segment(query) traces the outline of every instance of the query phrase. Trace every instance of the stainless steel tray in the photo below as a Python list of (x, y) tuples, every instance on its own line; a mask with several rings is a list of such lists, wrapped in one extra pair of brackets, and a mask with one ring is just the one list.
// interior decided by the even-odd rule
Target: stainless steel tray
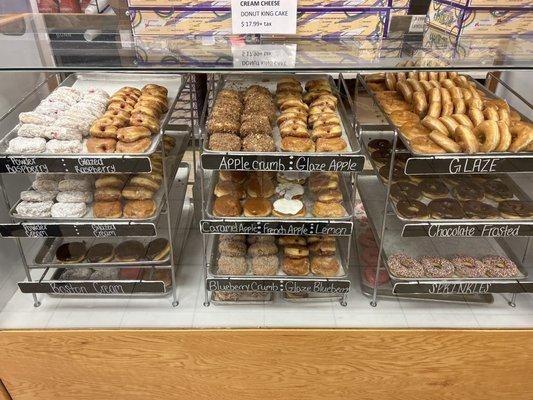
[[(291, 75), (291, 77), (299, 79), (304, 86), (306, 81), (314, 79), (328, 79), (333, 90), (333, 94), (337, 96), (337, 113), (341, 122), (342, 137), (346, 142), (348, 146), (346, 150), (338, 152), (316, 152), (308, 153), (285, 152), (280, 150), (281, 136), (276, 124), (273, 129), (273, 137), (276, 143), (277, 151), (273, 152), (245, 152), (247, 151), (225, 152), (213, 151), (207, 148), (208, 140), (208, 135), (206, 127), (207, 120), (207, 116), (204, 116), (204, 120), (202, 125), (204, 129), (203, 151), (208, 154), (226, 155), (230, 154), (242, 156), (315, 156), (354, 155), (360, 153), (360, 147), (350, 123), (350, 121), (341, 96), (332, 77), (328, 75)], [(261, 74), (260, 76), (246, 75), (231, 75), (223, 76), (216, 87), (215, 100), (221, 90), (225, 88), (231, 88), (241, 90), (245, 89), (249, 85), (256, 84), (267, 87), (275, 95), (277, 82), (281, 75), (271, 74)]]
[[(304, 186), (305, 192), (302, 200), (306, 209), (306, 215), (301, 217), (283, 218), (273, 215), (266, 217), (260, 217), (261, 220), (298, 222), (303, 220), (312, 222), (327, 221), (340, 221), (351, 220), (353, 213), (351, 203), (351, 192), (346, 178), (343, 173), (339, 173), (339, 189), (343, 195), (343, 205), (346, 211), (346, 215), (342, 217), (316, 217), (312, 215), (313, 199), (313, 195), (309, 190), (305, 184)], [(206, 215), (212, 219), (217, 219), (227, 221), (243, 221), (250, 222), (259, 217), (247, 217), (243, 215), (238, 217), (218, 217), (213, 214), (213, 207), (215, 199), (214, 190), (219, 178), (219, 171), (213, 171), (207, 191), (206, 195), (207, 199)], [(273, 203), (275, 195), (270, 199)], [(243, 199), (240, 203), (244, 203)]]
[(340, 267), (338, 275), (330, 277), (323, 277), (317, 276), (310, 272), (308, 275), (302, 276), (289, 276), (284, 273), (281, 268), (281, 260), (283, 255), (282, 246), (278, 246), (280, 251), (279, 251), (278, 255), (280, 263), (277, 275), (267, 276), (253, 275), (250, 270), (251, 268), (251, 257), (245, 256), (249, 267), (249, 272), (245, 275), (226, 275), (218, 274), (217, 267), (218, 255), (219, 257), (218, 249), (219, 239), (218, 235), (213, 235), (212, 244), (208, 250), (211, 255), (209, 269), (210, 274), (214, 277), (219, 278), (237, 278), (242, 277), (262, 279), (276, 278), (285, 277), (292, 280), (297, 279), (307, 280), (315, 278), (320, 280), (329, 279), (347, 278), (347, 265), (343, 262), (346, 258), (341, 245), (337, 239), (336, 244), (337, 249), (336, 254), (337, 261), (339, 262)]
[[(501, 152), (479, 153), (472, 154), (464, 153), (440, 153), (436, 154), (428, 153), (419, 153), (412, 148), (409, 141), (398, 132), (399, 137), (411, 154), (424, 157), (439, 157), (446, 156), (444, 157), (463, 156), (478, 156), (480, 155), (494, 157), (509, 156), (513, 157), (530, 156), (531, 154), (527, 152), (514, 153), (510, 152)], [(390, 119), (386, 112), (385, 112), (372, 91), (368, 87), (364, 78), (364, 75), (359, 75), (358, 81), (371, 97), (375, 105), (381, 112), (391, 128), (392, 129), (399, 129)], [(467, 76), (470, 81), (475, 83), (476, 87), (487, 95), (488, 98), (497, 99), (499, 98), (497, 96), (471, 77)], [(523, 121), (532, 122), (528, 117), (520, 113)]]
[[(91, 88), (95, 88), (103, 89), (111, 95), (124, 86), (128, 86), (141, 87), (149, 83), (155, 83), (166, 87), (168, 91), (168, 99), (169, 111), (161, 117), (161, 128), (158, 134), (152, 136), (152, 142), (150, 147), (143, 153), (89, 153), (86, 148), (85, 143), (86, 140), (83, 141), (83, 152), (74, 154), (70, 153), (66, 154), (50, 153), (20, 154), (6, 153), (9, 141), (13, 138), (17, 136), (18, 125), (11, 128), (0, 141), (0, 155), (31, 157), (54, 158), (76, 158), (83, 154), (84, 157), (107, 158), (112, 158), (132, 156), (144, 156), (149, 155), (155, 152), (160, 142), (175, 105), (179, 98), (185, 82), (179, 75), (123, 73), (97, 72), (76, 72), (69, 75), (59, 86), (73, 87), (82, 90)], [(20, 112), (29, 110), (20, 109), (16, 107), (10, 111), (19, 114)]]

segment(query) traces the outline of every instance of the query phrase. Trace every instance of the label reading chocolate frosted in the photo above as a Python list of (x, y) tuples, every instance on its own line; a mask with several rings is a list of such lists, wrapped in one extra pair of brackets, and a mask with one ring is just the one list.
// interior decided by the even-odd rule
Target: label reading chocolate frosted
[(475, 224), (467, 225), (445, 224), (406, 224), (403, 229), (402, 237), (419, 237), (423, 236), (436, 237), (529, 237), (533, 236), (533, 224)]
[(350, 284), (349, 280), (334, 279), (322, 280), (293, 280), (289, 278), (276, 280), (270, 279), (261, 280), (224, 278), (211, 278), (206, 280), (206, 288), (210, 291), (216, 291), (239, 292), (243, 291), (260, 292), (281, 292), (304, 293), (344, 294), (349, 292)]
[(358, 172), (363, 170), (365, 160), (364, 156), (359, 155), (341, 156), (303, 156), (285, 155), (281, 153), (280, 155), (248, 155), (226, 155), (202, 153), (202, 165), (205, 169), (212, 170), (273, 171), (327, 171), (350, 172)]
[(352, 221), (336, 222), (304, 222), (270, 221), (252, 221), (248, 222), (234, 221), (202, 220), (200, 223), (200, 229), (202, 233), (219, 234), (244, 234), (253, 235), (257, 234), (278, 235), (298, 235), (302, 236), (311, 235), (323, 235), (346, 236), (352, 235), (353, 225)]

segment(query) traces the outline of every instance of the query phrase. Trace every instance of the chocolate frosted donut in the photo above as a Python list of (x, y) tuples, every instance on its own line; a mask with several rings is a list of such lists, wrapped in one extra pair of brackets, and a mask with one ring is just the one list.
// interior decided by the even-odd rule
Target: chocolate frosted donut
[(436, 199), (440, 198), (447, 197), (448, 193), (448, 189), (444, 183), (438, 179), (426, 178), (421, 181), (418, 185), (423, 195), (431, 199)]
[(395, 158), (395, 162), (400, 166), (403, 168), (406, 164), (408, 159), (410, 158), (410, 154), (406, 153), (399, 153), (401, 154), (396, 154)]
[(428, 218), (429, 215), (427, 206), (423, 203), (416, 200), (409, 199), (407, 200), (402, 200), (397, 202), (396, 207), (398, 214), (403, 217), (409, 219), (423, 219)]
[(464, 218), (464, 213), (459, 202), (457, 200), (444, 198), (446, 199), (437, 199), (433, 200), (429, 203), (428, 208), (430, 214), (432, 218), (437, 219), (459, 219)]
[[(396, 182), (404, 180), (408, 180), (407, 174), (406, 176), (402, 167), (395, 165), (393, 169), (392, 178), (392, 182)], [(379, 173), (384, 182), (388, 182), (390, 166), (390, 163), (388, 163), (379, 169)]]
[(481, 201), (485, 196), (484, 190), (481, 186), (471, 182), (467, 184), (456, 185), (452, 191), (453, 196), (457, 199), (463, 201), (474, 200)]
[(420, 262), (424, 269), (425, 275), (430, 278), (444, 278), (451, 277), (454, 273), (455, 268), (451, 262), (444, 258), (436, 257), (425, 256), (420, 259)]
[(529, 202), (516, 200), (508, 200), (502, 201), (498, 204), (498, 209), (504, 218), (512, 218), (516, 219), (521, 218), (531, 218), (533, 215), (533, 202)]
[(390, 194), (393, 199), (400, 200), (409, 200), (407, 199), (416, 200), (421, 197), (421, 192), (419, 188), (414, 184), (407, 182), (398, 182), (391, 185)]
[(500, 217), (500, 212), (494, 207), (490, 205), (480, 201), (474, 200), (470, 200), (462, 202), (462, 207), (466, 217), (474, 219), (494, 219)]
[(482, 185), (485, 191), (485, 195), (490, 199), (496, 201), (510, 200), (514, 197), (514, 193), (502, 182), (498, 180), (491, 180)]
[(108, 262), (112, 260), (114, 256), (114, 246), (108, 243), (99, 243), (92, 246), (88, 251), (86, 257), (86, 261), (89, 263), (99, 263)]
[(390, 141), (386, 139), (373, 139), (368, 142), (368, 150), (372, 152), (382, 150), (389, 150), (393, 147)]
[(377, 150), (373, 152), (372, 151), (371, 156), (372, 160), (379, 164), (383, 165), (388, 163), (390, 162), (391, 154), (390, 150)]
[(86, 252), (86, 246), (84, 242), (72, 242), (63, 244), (57, 248), (56, 252), (56, 256), (57, 260), (63, 263), (75, 263), (80, 262), (84, 259)]

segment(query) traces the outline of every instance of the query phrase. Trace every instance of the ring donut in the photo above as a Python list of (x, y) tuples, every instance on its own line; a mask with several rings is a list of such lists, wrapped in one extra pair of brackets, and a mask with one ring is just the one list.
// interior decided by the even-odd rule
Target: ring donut
[(453, 79), (452, 80), (456, 78), (457, 76), (458, 78), (458, 73), (454, 71), (448, 71), (447, 74), (449, 79)]
[(519, 121), (521, 121), (521, 115), (514, 109), (510, 111), (510, 120), (514, 122)]
[(419, 79), (419, 75), (417, 71), (409, 71), (408, 74), (408, 80), (411, 79), (418, 81)]
[(417, 114), (421, 115), (425, 115), (428, 109), (428, 105), (425, 93), (422, 91), (416, 91), (413, 95), (414, 112)]
[(440, 83), (436, 80), (430, 80), (429, 82), (433, 87), (438, 88), (440, 89), (441, 87)]
[(434, 88), (429, 82), (430, 81), (424, 80), (422, 80), (418, 82), (420, 83), (420, 84), (423, 88), (426, 93), (430, 91), (430, 90)]
[(105, 121), (107, 118), (102, 118), (93, 123), (89, 131), (91, 136), (99, 138), (116, 138), (116, 134), (118, 129), (118, 127)]
[(454, 104), (451, 102), (444, 102), (446, 103), (442, 103), (441, 114), (441, 116), (450, 116), (454, 114)]
[(130, 119), (130, 125), (135, 126), (142, 126), (148, 128), (153, 134), (157, 134), (159, 132), (160, 128), (159, 122), (154, 118), (142, 113), (133, 113)]
[(438, 72), (438, 81), (441, 82), (446, 79), (448, 79), (448, 75), (446, 71), (442, 71)]
[(438, 102), (440, 103), (441, 101), (441, 93), (439, 88), (434, 88), (434, 87), (430, 90), (429, 91), (428, 96), (430, 104), (431, 103)]
[(472, 98), (472, 94), (471, 93), (468, 89), (463, 87), (461, 89), (465, 103), (467, 103), (468, 100)]
[(431, 102), (429, 105), (427, 115), (432, 117), (437, 118), (441, 116), (441, 109), (442, 105), (441, 102)]
[(455, 98), (454, 100), (453, 98), (454, 113), (457, 114), (466, 114), (467, 108), (466, 110), (466, 105), (463, 99), (461, 98)]
[(479, 93), (476, 88), (475, 89), (475, 84), (472, 83), (474, 86), (470, 86), (467, 88), (470, 92), (473, 98), (480, 100), (481, 100), (481, 97)]
[(429, 79), (429, 75), (427, 71), (419, 71), (419, 81), (428, 81)]
[(415, 152), (425, 154), (439, 154), (446, 153), (446, 150), (443, 149), (427, 136), (420, 136), (415, 138), (410, 142), (411, 146)]
[(474, 125), (467, 115), (463, 114), (453, 114), (452, 117), (461, 125), (469, 127), (471, 129), (475, 128), (474, 127)]
[(527, 148), (533, 141), (533, 129), (530, 125), (520, 122), (515, 122), (509, 129), (512, 136), (512, 142), (508, 150), (512, 152), (517, 152), (522, 151)]
[(498, 112), (495, 108), (491, 107), (487, 108), (486, 107), (484, 111), (483, 109), (483, 114), (486, 120), (499, 121), (499, 117)]
[(500, 136), (499, 141), (499, 143), (495, 150), (495, 151), (500, 152), (504, 152), (508, 150), (511, 145), (513, 139), (508, 124), (502, 121), (497, 121)]
[(413, 94), (411, 87), (407, 82), (402, 80), (402, 81), (397, 82), (397, 88), (400, 92), (405, 100), (409, 103), (411, 103)]
[(118, 102), (123, 101), (132, 106), (134, 106), (137, 102), (137, 98), (136, 98), (125, 93), (115, 93), (109, 100), (109, 102)]
[(129, 104), (124, 101), (114, 101), (109, 104), (107, 108), (109, 110), (121, 110), (129, 112), (132, 112), (133, 110), (133, 106)]
[(460, 125), (459, 124), (455, 119), (450, 116), (444, 116), (439, 118), (439, 119), (446, 127), (448, 131), (449, 136), (453, 136), (455, 133), (456, 128)]
[(444, 134), (444, 135), (448, 135), (448, 130), (444, 124), (438, 119), (429, 115), (427, 115), (421, 122), (423, 126), (427, 128), (431, 131), (435, 130), (440, 132)]
[(463, 99), (464, 96), (463, 95), (461, 88), (460, 88), (456, 86), (452, 86), (454, 87), (449, 88), (450, 95), (452, 99), (452, 101), (456, 99)]
[(446, 88), (442, 87), (439, 89), (441, 93), (441, 102), (444, 103), (451, 103), (452, 101), (452, 99), (449, 90)]
[(435, 80), (433, 81), (438, 81), (438, 72), (433, 71), (429, 71), (428, 74), (428, 81)]
[(386, 73), (385, 76), (385, 82), (388, 90), (393, 91), (397, 90), (396, 89), (396, 85), (397, 81), (395, 74), (391, 73)]
[(482, 123), (485, 119), (483, 112), (480, 110), (475, 108), (471, 108), (468, 112), (468, 115), (471, 120), (472, 121), (474, 126), (477, 126)]
[(479, 152), (479, 144), (476, 137), (473, 132), (469, 127), (463, 125), (459, 125), (455, 130), (454, 137), (458, 142), (463, 150), (467, 153), (471, 154)]
[(480, 151), (488, 153), (495, 150), (498, 145), (500, 141), (500, 137), (498, 125), (496, 121), (492, 120), (485, 120), (472, 131), (480, 143)]
[(132, 93), (136, 95), (137, 96), (141, 96), (142, 92), (138, 89), (134, 87), (124, 86), (126, 87), (122, 87), (118, 92), (119, 93), (123, 92), (126, 93)]
[(457, 153), (461, 152), (461, 146), (452, 139), (448, 137), (448, 135), (436, 130), (429, 133), (429, 138), (434, 141), (434, 142), (445, 150), (450, 153)]
[(89, 153), (115, 153), (117, 141), (112, 138), (106, 138), (90, 137), (86, 143), (87, 149)]
[(410, 78), (411, 79), (407, 79), (407, 83), (411, 86), (413, 92), (421, 91), (422, 93), (424, 90), (424, 89), (418, 80), (417, 80)]
[(468, 81), (466, 77), (461, 75), (459, 75), (453, 78), (453, 82), (459, 87), (462, 89), (463, 88), (468, 88), (469, 86)]
[(454, 82), (451, 79), (447, 78), (448, 79), (444, 79), (441, 81), (440, 82), (442, 86), (443, 87), (448, 89), (451, 90), (451, 89), (456, 87)]
[(509, 111), (503, 108), (499, 108), (501, 109), (498, 109), (498, 113), (499, 121), (506, 122), (504, 123), (510, 124), (511, 120), (510, 113)]
[(398, 72), (396, 75), (397, 82), (400, 81), (406, 81), (407, 79), (407, 74), (406, 76), (405, 72)]
[(484, 101), (484, 104), (486, 108), (491, 107), (493, 107), (497, 109), (497, 110), (501, 109), (505, 109), (510, 112), (510, 108), (509, 105), (506, 100), (502, 99), (489, 99)]
[(112, 110), (107, 110), (103, 115), (103, 117), (116, 118), (124, 122), (124, 123), (128, 122), (131, 116), (131, 113), (123, 110), (117, 109), (110, 109)]

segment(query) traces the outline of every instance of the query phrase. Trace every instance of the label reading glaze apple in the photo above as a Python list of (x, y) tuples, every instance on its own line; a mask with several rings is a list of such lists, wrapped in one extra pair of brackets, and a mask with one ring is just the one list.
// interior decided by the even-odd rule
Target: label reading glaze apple
[(297, 0), (231, 0), (232, 22), (232, 34), (296, 34)]

